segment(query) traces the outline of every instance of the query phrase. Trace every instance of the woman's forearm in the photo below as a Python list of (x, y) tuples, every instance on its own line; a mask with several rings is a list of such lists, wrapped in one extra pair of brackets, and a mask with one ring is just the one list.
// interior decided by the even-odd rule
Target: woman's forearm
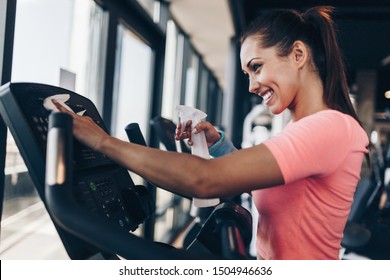
[[(150, 148), (120, 140), (120, 139), (109, 137), (102, 142), (98, 148), (99, 151), (113, 159), (119, 164), (136, 173), (160, 187), (173, 192), (188, 196), (201, 198), (206, 197), (213, 197), (212, 190), (207, 186), (209, 181), (207, 178), (207, 165), (209, 161), (201, 158), (182, 153), (171, 152)], [(187, 168), (182, 168), (184, 164)]]
[[(255, 147), (233, 152), (226, 156), (221, 157), (217, 159), (205, 159), (185, 153), (179, 153), (150, 148), (127, 142), (112, 137), (108, 137), (99, 143), (101, 144), (96, 149), (116, 161), (121, 165), (150, 181), (160, 187), (172, 192), (191, 197), (204, 198), (226, 197), (236, 195), (256, 189), (269, 187), (277, 185), (283, 184), (283, 178), (275, 160), (269, 150), (263, 145), (259, 145)], [(257, 154), (257, 157), (248, 157), (253, 153)]]

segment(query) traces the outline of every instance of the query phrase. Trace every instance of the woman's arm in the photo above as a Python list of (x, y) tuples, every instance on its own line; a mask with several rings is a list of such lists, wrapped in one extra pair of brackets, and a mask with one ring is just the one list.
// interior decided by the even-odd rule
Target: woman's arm
[(78, 140), (88, 146), (106, 155), (128, 169), (151, 181), (160, 187), (173, 192), (192, 197), (204, 198), (221, 197), (236, 195), (256, 189), (283, 184), (283, 178), (275, 159), (269, 150), (263, 145), (237, 151), (225, 156), (215, 159), (208, 160), (187, 154), (164, 151), (123, 141), (108, 135), (90, 118), (81, 116), (68, 111), (57, 103), (57, 108), (61, 111), (70, 114), (73, 118), (73, 133)]
[(160, 187), (176, 193), (180, 193), (187, 196), (202, 198), (223, 197), (236, 195), (256, 189), (269, 187), (283, 184), (283, 179), (277, 163), (270, 151), (263, 145), (259, 145), (252, 148), (240, 150), (219, 158), (209, 160), (183, 153), (168, 152), (129, 143), (109, 136), (98, 148), (99, 151), (105, 154), (130, 170), (148, 179)]

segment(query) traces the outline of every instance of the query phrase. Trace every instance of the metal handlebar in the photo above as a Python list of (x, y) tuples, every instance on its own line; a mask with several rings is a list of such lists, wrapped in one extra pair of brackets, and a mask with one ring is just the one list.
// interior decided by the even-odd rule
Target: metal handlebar
[(45, 184), (46, 182), (45, 193), (48, 210), (57, 224), (63, 229), (68, 232), (99, 248), (103, 252), (117, 255), (126, 259), (214, 259), (218, 257), (211, 254), (194, 254), (181, 249), (177, 249), (165, 244), (164, 245), (143, 239), (114, 226), (113, 224), (103, 217), (89, 212), (78, 204), (72, 195), (72, 119), (69, 115), (62, 113), (52, 113), (49, 118), (49, 130), (47, 142), (47, 154)]

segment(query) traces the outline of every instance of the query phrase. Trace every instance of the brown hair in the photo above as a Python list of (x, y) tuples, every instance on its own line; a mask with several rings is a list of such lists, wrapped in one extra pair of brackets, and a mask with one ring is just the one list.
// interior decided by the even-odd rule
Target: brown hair
[(324, 102), (331, 108), (350, 115), (354, 118), (361, 124), (354, 109), (350, 99), (344, 63), (340, 48), (337, 41), (335, 25), (331, 17), (334, 9), (329, 6), (312, 7), (303, 13), (294, 10), (280, 9), (271, 11), (253, 21), (246, 31), (243, 34), (240, 41), (242, 45), (246, 38), (256, 36), (261, 39), (262, 47), (270, 47), (277, 46), (279, 56), (286, 56), (290, 53), (293, 43), (298, 40), (302, 41), (308, 46), (311, 51), (314, 65), (321, 79), (324, 89)]

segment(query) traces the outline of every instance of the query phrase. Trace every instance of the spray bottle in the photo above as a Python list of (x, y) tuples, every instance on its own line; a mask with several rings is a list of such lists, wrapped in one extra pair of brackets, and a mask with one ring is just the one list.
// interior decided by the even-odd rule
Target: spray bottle
[[(190, 119), (192, 122), (191, 132), (199, 122), (206, 118), (207, 114), (195, 108), (183, 105), (177, 105), (176, 109), (179, 113), (179, 120), (184, 128), (186, 124)], [(192, 154), (206, 159), (210, 159), (208, 148), (205, 135), (203, 131), (197, 134), (193, 134), (191, 138), (193, 143), (191, 147)], [(203, 199), (193, 198), (194, 206), (201, 208), (205, 207), (209, 207), (217, 205), (221, 201), (217, 198), (209, 199)]]

